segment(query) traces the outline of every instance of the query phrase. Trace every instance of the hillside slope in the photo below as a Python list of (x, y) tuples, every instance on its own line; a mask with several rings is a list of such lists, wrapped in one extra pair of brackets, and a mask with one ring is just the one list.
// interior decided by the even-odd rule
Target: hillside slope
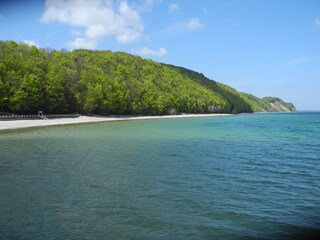
[(261, 99), (249, 94), (241, 93), (230, 87), (207, 78), (202, 74), (183, 68), (160, 63), (145, 59), (122, 52), (79, 50), (69, 51), (58, 51), (51, 49), (39, 49), (35, 47), (10, 41), (6, 42), (0, 41), (0, 111), (19, 113), (36, 113), (40, 110), (50, 113), (70, 113), (74, 112), (105, 115), (112, 114), (136, 114), (151, 115), (183, 113), (211, 113), (215, 112), (228, 113), (263, 111), (294, 111), (294, 105), (288, 104), (277, 98), (265, 98)]

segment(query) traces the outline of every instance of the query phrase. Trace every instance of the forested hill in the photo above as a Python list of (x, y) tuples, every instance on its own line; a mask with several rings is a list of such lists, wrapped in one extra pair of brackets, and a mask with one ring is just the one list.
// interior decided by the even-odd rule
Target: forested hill
[(294, 106), (277, 98), (265, 98), (261, 99), (249, 94), (241, 93), (230, 87), (207, 78), (202, 74), (186, 69), (156, 62), (121, 52), (78, 50), (69, 51), (48, 49), (39, 49), (35, 47), (10, 41), (8, 42), (0, 41), (0, 112), (27, 113), (37, 113), (40, 109), (46, 113), (78, 113), (107, 115), (112, 114), (133, 114), (154, 115), (184, 113), (211, 113), (215, 112), (228, 113), (267, 111), (295, 111)]

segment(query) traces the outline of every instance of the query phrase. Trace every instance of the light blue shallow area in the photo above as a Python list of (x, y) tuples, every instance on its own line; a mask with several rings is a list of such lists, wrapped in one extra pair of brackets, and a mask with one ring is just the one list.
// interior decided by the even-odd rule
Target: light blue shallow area
[(219, 117), (114, 122), (40, 128), (4, 132), (0, 132), (0, 239), (264, 239), (280, 239), (311, 238), (320, 232), (320, 113), (290, 113), (286, 114), (254, 114)]

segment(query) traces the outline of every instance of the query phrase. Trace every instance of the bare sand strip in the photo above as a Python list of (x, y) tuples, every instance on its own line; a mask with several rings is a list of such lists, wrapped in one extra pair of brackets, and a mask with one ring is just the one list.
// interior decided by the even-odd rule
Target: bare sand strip
[(97, 122), (123, 121), (134, 120), (162, 119), (179, 118), (185, 118), (208, 117), (214, 117), (230, 115), (231, 114), (184, 114), (180, 115), (176, 115), (154, 116), (123, 116), (101, 117), (97, 117), (81, 116), (77, 118), (65, 118), (41, 120), (42, 119), (28, 120), (8, 120), (0, 121), (0, 130), (6, 130), (26, 128), (34, 127), (49, 126), (56, 126), (68, 124), (90, 123)]

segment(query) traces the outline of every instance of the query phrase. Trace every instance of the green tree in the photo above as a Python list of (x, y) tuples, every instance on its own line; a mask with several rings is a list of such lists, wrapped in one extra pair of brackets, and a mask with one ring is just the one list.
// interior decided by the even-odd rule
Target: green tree
[(153, 115), (173, 113), (202, 113), (221, 112), (230, 113), (261, 111), (278, 111), (285, 108), (294, 110), (294, 106), (277, 98), (265, 98), (261, 99), (249, 94), (242, 93), (224, 84), (208, 79), (201, 73), (180, 67), (159, 63), (121, 52), (80, 50), (68, 51), (64, 50), (58, 51), (51, 49), (40, 49), (36, 47), (9, 41), (0, 41), (0, 111), (4, 111), (20, 113), (35, 113), (41, 109), (48, 113), (68, 113), (72, 112), (102, 114), (138, 114)]
[(102, 88), (101, 84), (97, 83), (93, 84), (88, 83), (88, 91), (84, 105), (84, 111), (88, 113), (97, 113), (97, 110), (99, 106), (102, 102), (103, 98)]

